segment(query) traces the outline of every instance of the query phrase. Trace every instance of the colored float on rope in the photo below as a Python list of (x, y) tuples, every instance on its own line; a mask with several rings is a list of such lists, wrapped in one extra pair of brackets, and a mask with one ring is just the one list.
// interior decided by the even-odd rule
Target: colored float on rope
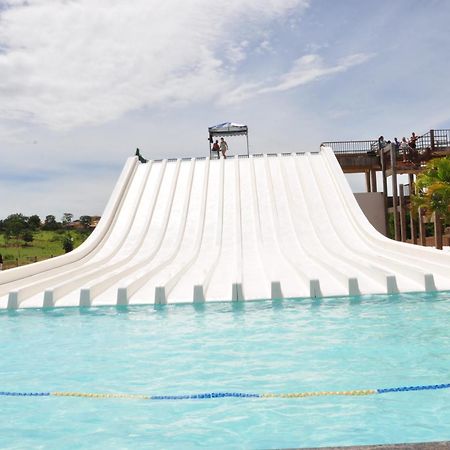
[(261, 393), (217, 392), (180, 395), (153, 395), (106, 393), (58, 392), (16, 392), (0, 391), (0, 396), (17, 397), (76, 397), (102, 399), (154, 400), (195, 400), (225, 398), (258, 398), (262, 399), (319, 397), (324, 396), (364, 396), (378, 394), (395, 393), (411, 391), (450, 389), (450, 383), (446, 384), (424, 385), (362, 390), (336, 391), (324, 391), (292, 393)]

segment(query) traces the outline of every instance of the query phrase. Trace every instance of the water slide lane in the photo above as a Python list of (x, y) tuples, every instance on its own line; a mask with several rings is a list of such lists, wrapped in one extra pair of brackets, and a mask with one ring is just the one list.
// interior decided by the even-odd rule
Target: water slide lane
[(133, 158), (128, 159), (115, 186), (98, 226), (83, 244), (68, 254), (42, 261), (32, 264), (15, 268), (0, 272), (0, 296), (9, 291), (10, 283), (17, 287), (21, 282), (35, 279), (41, 277), (43, 273), (50, 273), (54, 270), (58, 271), (63, 267), (69, 264), (75, 264), (96, 250), (101, 243), (111, 231), (111, 227), (115, 220), (119, 209), (123, 203), (124, 196), (128, 190), (134, 173), (138, 168), (137, 158)]
[[(129, 195), (130, 188), (133, 184), (134, 176), (139, 167), (136, 156), (128, 159), (115, 186), (99, 223), (95, 230), (84, 243), (70, 253), (58, 257), (6, 271), (0, 272), (0, 307), (7, 306), (11, 308), (18, 307), (20, 302), (18, 291), (25, 286), (37, 283), (41, 280), (63, 273), (73, 268), (78, 268), (95, 255), (109, 237), (119, 217)], [(42, 306), (38, 302), (35, 306)]]
[[(299, 183), (301, 187), (298, 191), (298, 196), (293, 197), (298, 203), (297, 209), (298, 213), (294, 218), (299, 215), (309, 222), (309, 226), (315, 235), (315, 243), (322, 250), (324, 259), (345, 273), (349, 295), (372, 292), (382, 292), (385, 284), (386, 271), (378, 269), (363, 261), (355, 265), (355, 259), (360, 254), (352, 252), (342, 240), (342, 234), (347, 235), (349, 231), (335, 226), (341, 215), (337, 204), (333, 204), (331, 208), (325, 206), (321, 189), (311, 165), (310, 154), (294, 156), (294, 164), (284, 163), (291, 183)], [(311, 214), (304, 214), (305, 208)], [(318, 156), (311, 156), (312, 161)]]
[(325, 203), (325, 211), (336, 211), (336, 205), (341, 205), (338, 214), (330, 214), (333, 218), (333, 225), (344, 245), (353, 255), (354, 261), (358, 267), (369, 267), (369, 273), (373, 278), (377, 278), (385, 287), (379, 291), (369, 289), (369, 293), (373, 293), (377, 292), (382, 293), (394, 291), (400, 287), (403, 289), (423, 290), (423, 286), (419, 280), (423, 280), (423, 272), (416, 267), (411, 265), (406, 261), (399, 262), (398, 259), (392, 259), (382, 253), (375, 253), (360, 236), (358, 228), (354, 227), (352, 221), (348, 220), (347, 213), (345, 209), (336, 197), (336, 191), (332, 185), (331, 180), (333, 175), (324, 170), (324, 164), (320, 162), (317, 158), (310, 158), (311, 169), (318, 181), (317, 185), (320, 191), (320, 195)]
[(259, 220), (258, 224), (260, 229), (262, 252), (267, 274), (271, 283), (271, 297), (275, 299), (279, 298), (292, 297), (298, 296), (303, 297), (309, 296), (310, 292), (310, 280), (289, 257), (284, 248), (278, 240), (277, 235), (281, 229), (281, 225), (275, 203), (272, 180), (267, 171), (267, 157), (252, 157), (253, 172), (252, 170), (254, 197), (258, 206)]
[[(297, 239), (302, 240), (304, 247), (317, 264), (321, 264), (329, 273), (333, 273), (343, 287), (345, 295), (349, 294), (353, 295), (359, 293), (359, 289), (355, 293), (355, 282), (357, 276), (363, 275), (351, 262), (350, 258), (346, 257), (345, 248), (340, 254), (324, 242), (328, 239), (329, 219), (321, 208), (320, 198), (317, 194), (316, 180), (312, 177), (308, 159), (304, 156), (292, 155), (289, 159), (282, 157), (278, 158), (282, 176), (289, 201), (289, 213), (297, 234)], [(328, 295), (326, 288), (336, 293), (336, 285), (326, 286), (326, 281), (329, 277), (317, 280), (323, 286), (323, 294)], [(305, 209), (309, 210), (311, 214), (304, 214)], [(335, 245), (335, 240), (330, 243)]]
[[(128, 285), (138, 280), (147, 269), (153, 264), (157, 264), (158, 258), (161, 258), (161, 251), (167, 251), (173, 244), (174, 239), (173, 229), (174, 223), (180, 216), (180, 208), (179, 198), (182, 193), (189, 166), (183, 165), (181, 159), (167, 164), (165, 175), (161, 181), (158, 195), (151, 221), (145, 229), (140, 245), (129, 260), (120, 267), (110, 272), (104, 277), (94, 281), (89, 287), (93, 299), (98, 297), (95, 303), (103, 304), (105, 301), (110, 304), (113, 298), (120, 304), (126, 304), (133, 288), (128, 289)], [(191, 170), (195, 163), (193, 160), (190, 164)], [(120, 300), (118, 298), (120, 291)], [(165, 243), (166, 249), (163, 248)]]
[[(277, 235), (278, 239), (283, 242), (287, 253), (292, 260), (294, 260), (297, 267), (301, 267), (304, 272), (308, 274), (311, 288), (310, 296), (347, 295), (347, 278), (341, 270), (329, 264), (320, 252), (320, 248), (314, 245), (314, 230), (304, 227), (302, 235), (297, 233), (293, 219), (293, 208), (292, 195), (280, 165), (285, 156), (279, 156), (267, 159), (269, 171), (271, 173), (275, 195), (274, 198), (278, 215), (283, 227)], [(306, 224), (306, 216), (300, 219)]]
[[(202, 242), (204, 237), (209, 183), (210, 163), (210, 159), (206, 157), (206, 160), (197, 164), (196, 170), (200, 171), (203, 170), (203, 175), (195, 177), (198, 187), (194, 186), (192, 196), (200, 202), (197, 208), (194, 208), (191, 201), (192, 212), (189, 217), (194, 223), (186, 225), (185, 233), (186, 239), (183, 240), (177, 255), (177, 260), (174, 260), (171, 265), (166, 268), (166, 273), (160, 273), (160, 284), (164, 289), (165, 297), (170, 299), (171, 303), (184, 302), (191, 300), (195, 302), (204, 302), (203, 286), (192, 284), (192, 279), (187, 279), (187, 287), (182, 291), (184, 295), (180, 298), (171, 296), (174, 289), (181, 281), (188, 270), (193, 267), (198, 258), (201, 248)], [(196, 236), (191, 249), (186, 245), (190, 240), (192, 228), (192, 237)], [(192, 294), (192, 298), (189, 298), (189, 290)], [(201, 186), (199, 181), (202, 181)]]
[(208, 168), (206, 192), (204, 192), (204, 223), (202, 229), (199, 228), (201, 235), (197, 238), (201, 241), (197, 243), (196, 252), (199, 253), (193, 255), (192, 260), (184, 269), (182, 274), (178, 279), (174, 276), (175, 285), (170, 288), (170, 295), (171, 301), (177, 302), (185, 302), (191, 300), (195, 302), (204, 302), (209, 279), (216, 267), (220, 254), (222, 231), (223, 200), (224, 192), (224, 173), (225, 167), (223, 158), (220, 160), (210, 160)]
[(236, 257), (237, 262), (236, 266), (240, 272), (236, 279), (234, 289), (235, 294), (233, 299), (239, 301), (248, 298), (254, 299), (271, 297), (271, 288), (269, 280), (267, 277), (259, 246), (257, 227), (255, 204), (252, 190), (253, 188), (251, 167), (252, 161), (250, 158), (235, 158), (236, 174)]
[(130, 297), (145, 303), (150, 299), (154, 299), (155, 303), (162, 304), (167, 303), (167, 293), (165, 285), (165, 281), (172, 271), (176, 271), (183, 254), (192, 254), (194, 245), (194, 238), (198, 223), (198, 216), (197, 211), (202, 198), (201, 192), (204, 181), (204, 161), (198, 162), (191, 160), (186, 182), (180, 184), (179, 192), (181, 209), (177, 215), (172, 218), (177, 220), (172, 220), (167, 229), (167, 238), (171, 240), (171, 246), (166, 245), (161, 248), (167, 251), (161, 251), (153, 261), (148, 263), (137, 279), (127, 286), (127, 290)]
[(233, 286), (234, 283), (241, 283), (240, 269), (237, 265), (237, 237), (235, 232), (237, 224), (236, 209), (236, 164), (234, 158), (229, 158), (225, 160), (221, 159), (220, 162), (223, 166), (223, 179), (221, 174), (219, 189), (218, 210), (218, 223), (215, 248), (211, 250), (214, 255), (212, 263), (205, 276), (202, 284), (204, 288), (205, 299), (209, 301), (221, 301), (235, 299), (237, 293)]
[[(321, 152), (323, 159), (323, 163), (332, 175), (332, 179), (338, 198), (351, 222), (366, 244), (371, 247), (374, 252), (390, 256), (394, 260), (401, 262), (412, 262), (423, 271), (424, 276), (417, 280), (425, 290), (445, 290), (450, 289), (450, 278), (448, 268), (450, 264), (450, 255), (432, 248), (404, 243), (389, 239), (376, 231), (367, 219), (362, 211), (359, 207), (347, 182), (331, 149), (327, 148), (323, 148)], [(440, 282), (435, 286), (433, 278)]]
[[(24, 306), (28, 304), (36, 306), (52, 306), (64, 295), (74, 290), (78, 290), (83, 281), (92, 277), (101, 270), (106, 270), (104, 265), (114, 259), (118, 260), (118, 254), (127, 238), (128, 230), (132, 227), (139, 210), (138, 206), (152, 165), (145, 166), (139, 165), (133, 176), (133, 181), (130, 185), (120, 209), (120, 213), (112, 225), (108, 236), (97, 246), (95, 250), (82, 261), (82, 271), (79, 264), (66, 267), (58, 272), (48, 273), (39, 280), (18, 289), (18, 303)], [(70, 305), (78, 304), (79, 292), (75, 292), (75, 299), (71, 299)]]
[[(164, 176), (167, 161), (165, 160), (160, 163), (145, 165), (147, 175), (143, 179), (135, 199), (135, 208), (129, 211), (127, 215), (129, 222), (122, 224), (122, 232), (117, 236), (111, 236), (108, 252), (99, 252), (85, 270), (77, 275), (74, 279), (55, 286), (51, 289), (54, 303), (59, 302), (60, 306), (79, 303), (83, 306), (90, 306), (94, 294), (90, 289), (90, 284), (97, 283), (101, 280), (108, 280), (112, 271), (126, 264), (140, 248), (144, 235), (153, 215), (161, 181)], [(78, 293), (77, 286), (81, 288)]]

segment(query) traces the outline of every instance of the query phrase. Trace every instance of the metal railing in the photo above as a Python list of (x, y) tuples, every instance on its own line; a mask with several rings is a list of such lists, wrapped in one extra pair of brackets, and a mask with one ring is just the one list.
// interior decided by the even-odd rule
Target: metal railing
[[(353, 155), (378, 153), (379, 147), (378, 140), (361, 140), (357, 141), (330, 141), (322, 142), (320, 146), (326, 146), (331, 147), (335, 154), (346, 154)], [(435, 130), (431, 130), (421, 136), (418, 137), (416, 141), (416, 150), (424, 150), (427, 148), (434, 150), (450, 147), (450, 129), (439, 129)]]
[(363, 140), (361, 141), (332, 141), (322, 142), (321, 146), (331, 147), (334, 153), (339, 154), (351, 154), (355, 155), (364, 154), (369, 154), (376, 151), (378, 147), (378, 140)]
[[(254, 153), (249, 155), (245, 154), (240, 154), (230, 155), (226, 158), (229, 160), (232, 160), (236, 158), (241, 159), (247, 159), (251, 157), (254, 158), (260, 158), (265, 156), (270, 157), (288, 157), (294, 155), (304, 155), (307, 151), (301, 151), (297, 152), (270, 153), (265, 154), (261, 153)], [(208, 157), (202, 156), (199, 157), (194, 157), (172, 158), (151, 160), (147, 160), (153, 163), (162, 163), (163, 161), (167, 161), (167, 163), (175, 163), (178, 161), (191, 161), (192, 159), (199, 160), (204, 160)], [(213, 160), (219, 159), (213, 155), (210, 159)], [(317, 153), (316, 151), (312, 153)]]
[(418, 138), (416, 141), (416, 149), (423, 150), (427, 148), (434, 149), (445, 148), (450, 147), (450, 129), (439, 129), (437, 130), (431, 130)]

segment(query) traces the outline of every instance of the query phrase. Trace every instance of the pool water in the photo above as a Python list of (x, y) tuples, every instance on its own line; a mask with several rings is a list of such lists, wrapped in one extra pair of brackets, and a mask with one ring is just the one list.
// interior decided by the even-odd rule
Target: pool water
[[(193, 394), (207, 392), (288, 393), (293, 392), (368, 389), (446, 383), (450, 383), (450, 293), (437, 293), (314, 300), (294, 299), (277, 302), (219, 303), (196, 307), (192, 305), (153, 307), (32, 310), (0, 313), (0, 391), (31, 392), (68, 391), (157, 395)], [(40, 448), (57, 449), (155, 448), (174, 449), (209, 448), (251, 449), (374, 444), (450, 440), (450, 389), (357, 396), (266, 399), (256, 398), (221, 398), (198, 400), (142, 400), (63, 397), (1, 397), (0, 447), (18, 449)]]

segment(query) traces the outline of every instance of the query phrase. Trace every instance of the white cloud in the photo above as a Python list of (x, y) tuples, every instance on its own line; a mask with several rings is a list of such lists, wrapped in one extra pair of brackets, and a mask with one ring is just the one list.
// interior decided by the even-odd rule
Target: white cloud
[(263, 23), (285, 15), (294, 10), (298, 12), (308, 6), (308, 0), (229, 0), (223, 7), (208, 0), (136, 0), (129, 2), (114, 0), (8, 0), (6, 9), (0, 10), (0, 47), (5, 50), (0, 56), (0, 118), (39, 123), (58, 129), (106, 122), (119, 117), (128, 111), (148, 107), (200, 101), (212, 98), (231, 83), (233, 70), (231, 66), (245, 59), (248, 44), (244, 39), (251, 29), (258, 29)]
[(257, 82), (244, 84), (233, 90), (222, 97), (222, 102), (225, 104), (237, 103), (258, 95), (273, 92), (280, 92), (289, 90), (312, 82), (320, 78), (346, 71), (352, 67), (366, 62), (375, 55), (369, 54), (358, 53), (349, 55), (343, 58), (333, 65), (327, 65), (321, 56), (317, 54), (311, 54), (305, 55), (297, 59), (289, 71), (279, 76), (277, 80), (267, 82)]
[(226, 49), (225, 53), (227, 57), (228, 60), (234, 65), (235, 65), (242, 61), (246, 59), (247, 54), (246, 53), (249, 43), (246, 39), (236, 45), (232, 44)]
[(261, 90), (260, 92), (264, 92), (283, 91), (297, 87), (301, 85), (309, 83), (323, 77), (347, 71), (350, 67), (364, 63), (375, 55), (371, 55), (358, 53), (350, 55), (340, 60), (334, 65), (327, 65), (321, 56), (316, 54), (311, 54), (305, 55), (296, 60), (291, 70), (282, 76), (276, 85)]
[(268, 53), (273, 52), (273, 48), (271, 43), (269, 39), (264, 39), (259, 45), (257, 49), (257, 52), (260, 53)]

